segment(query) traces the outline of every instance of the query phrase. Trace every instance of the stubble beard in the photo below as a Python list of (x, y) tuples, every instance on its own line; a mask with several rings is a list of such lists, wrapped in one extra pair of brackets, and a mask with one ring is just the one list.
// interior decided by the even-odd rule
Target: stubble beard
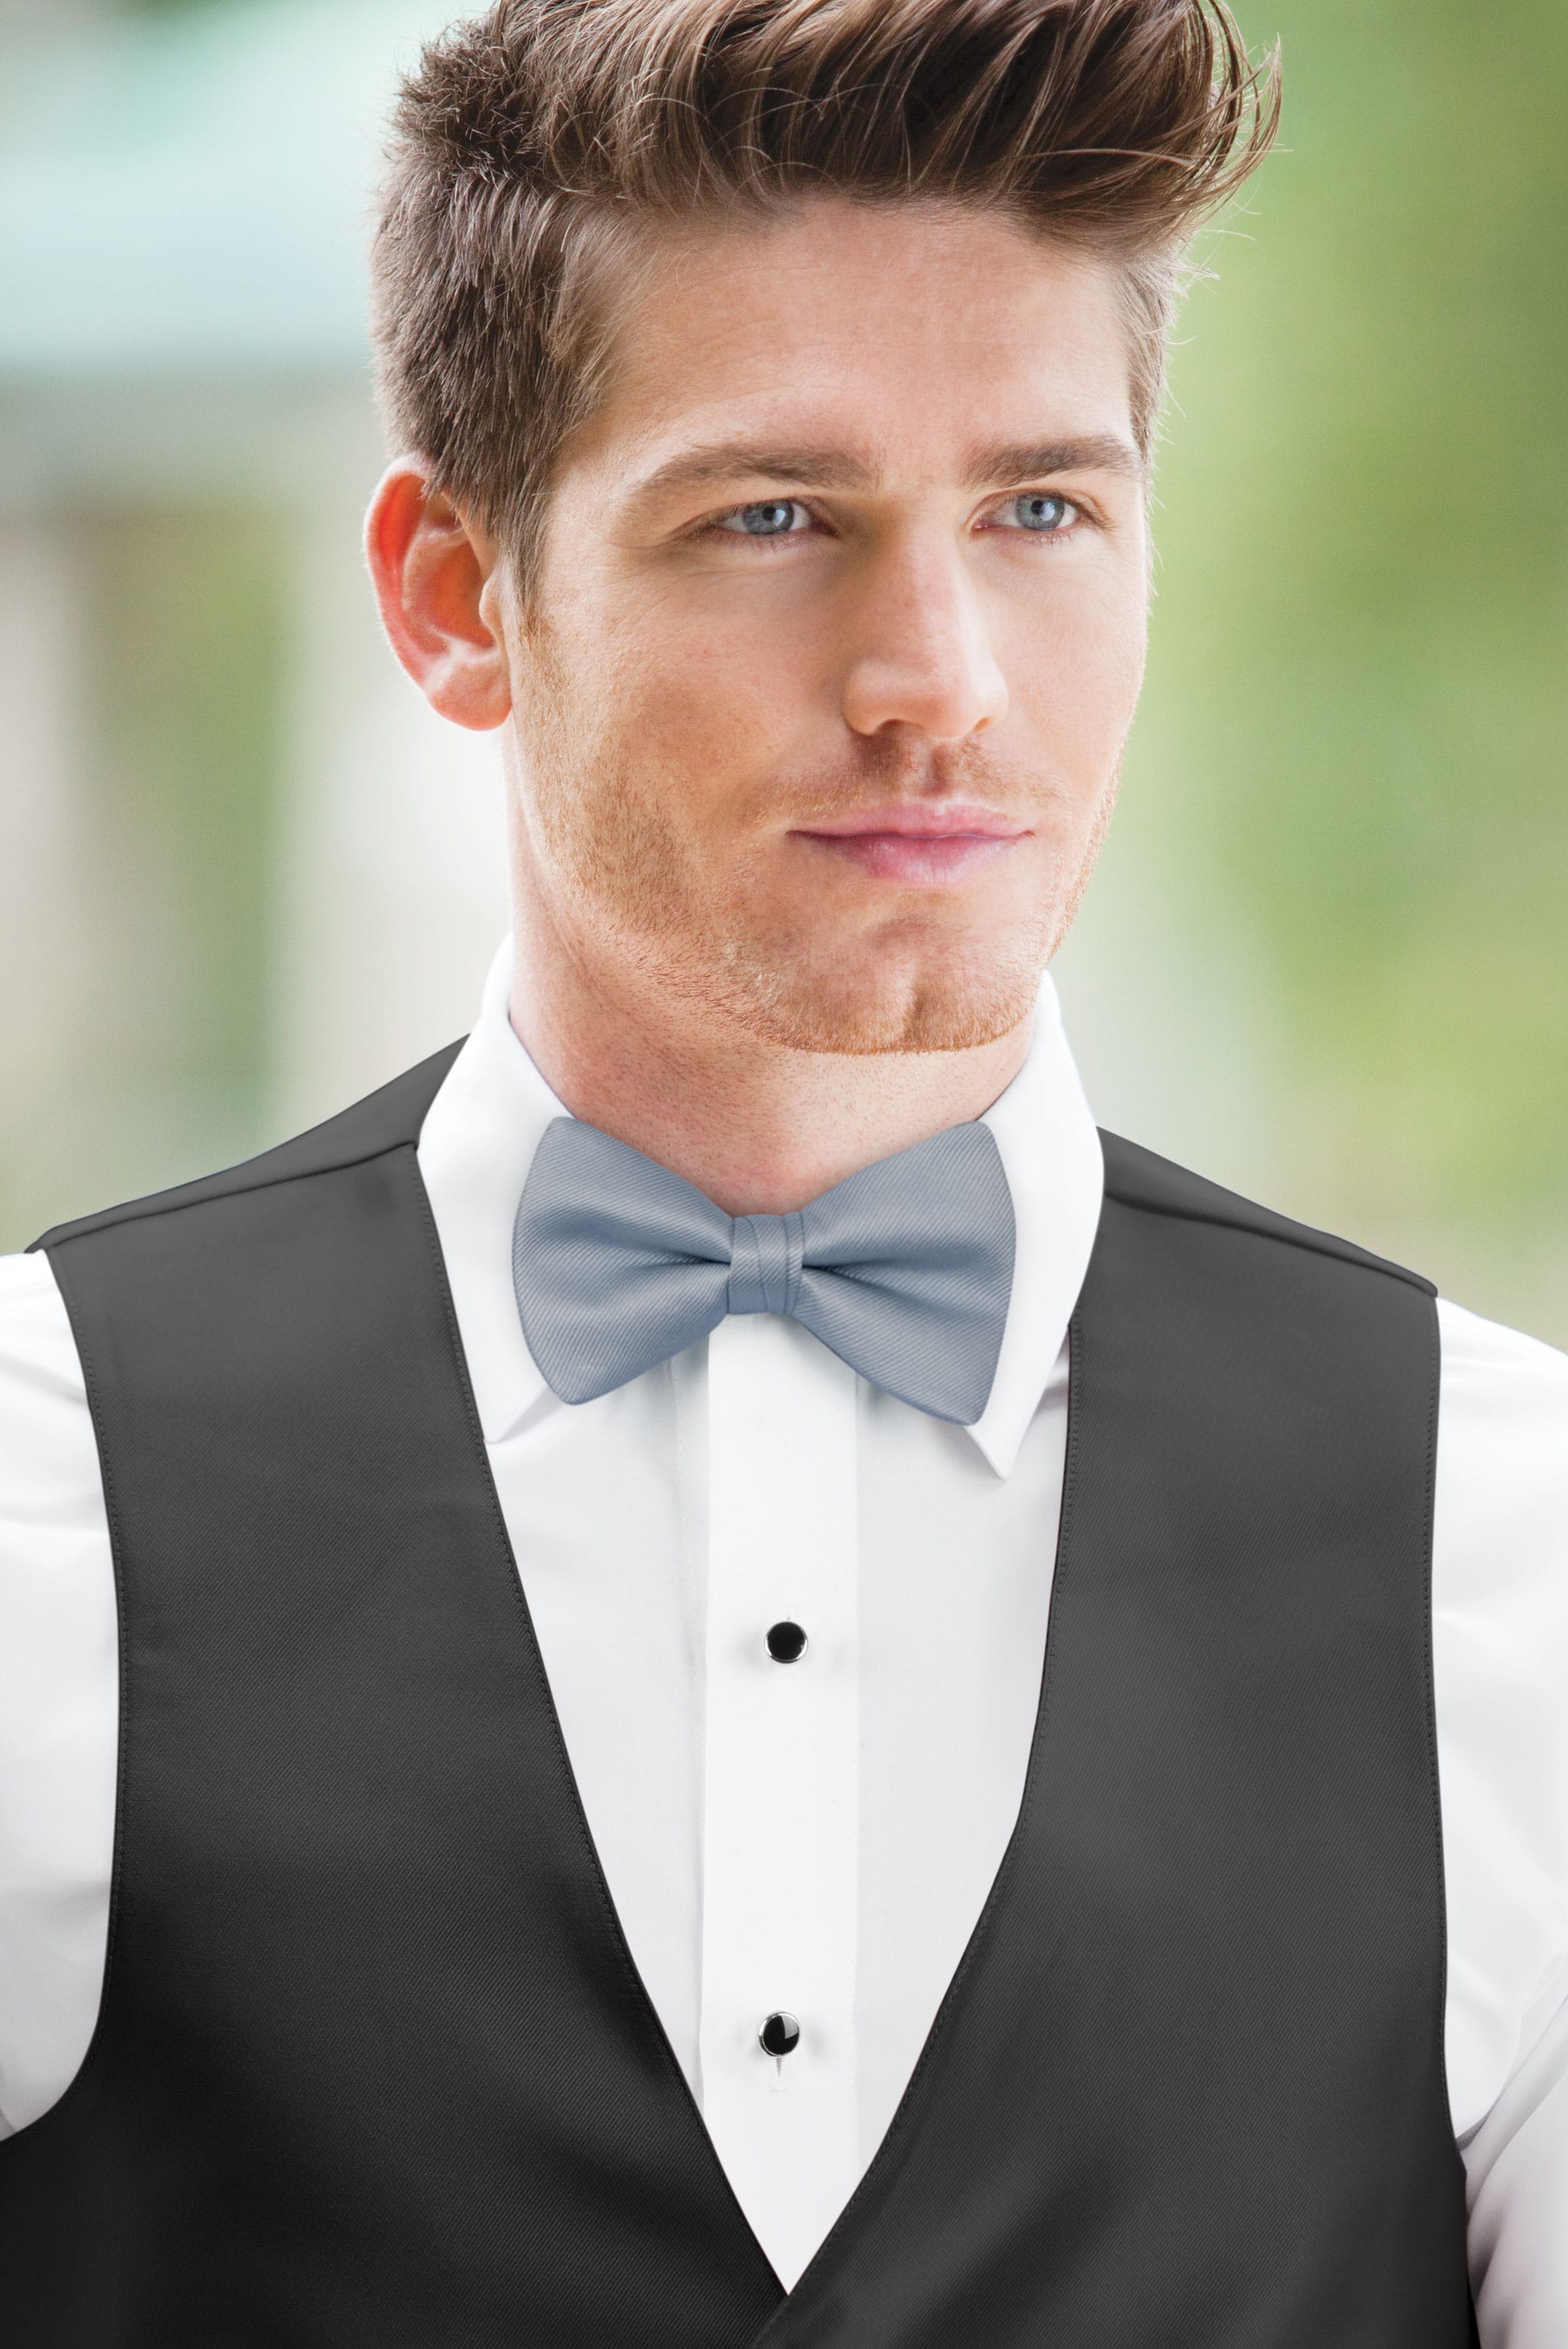
[[(717, 885), (665, 812), (679, 802), (680, 778), (631, 770), (569, 715), (553, 694), (547, 709), (535, 703), (528, 737), (525, 830), (556, 919), (586, 963), (617, 962), (622, 980), (645, 1003), (695, 1019), (726, 1020), (751, 1041), (783, 1050), (843, 1056), (952, 1053), (987, 1045), (1012, 1032), (1033, 1010), (1045, 969), (1070, 925), (1106, 834), (1119, 778), (1119, 761), (1104, 788), (1088, 837), (1052, 872), (1037, 909), (999, 935), (946, 928), (918, 911), (870, 935), (824, 939), (767, 909), (766, 864), (778, 854), (776, 835), (756, 829), (753, 847), (727, 864)], [(798, 823), (841, 803), (828, 796), (791, 812)]]

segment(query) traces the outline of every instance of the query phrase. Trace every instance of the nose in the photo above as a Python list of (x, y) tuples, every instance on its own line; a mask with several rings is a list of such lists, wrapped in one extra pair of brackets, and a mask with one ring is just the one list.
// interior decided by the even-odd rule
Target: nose
[(1007, 685), (995, 653), (976, 589), (956, 548), (909, 541), (883, 548), (856, 579), (857, 597), (844, 631), (850, 655), (843, 678), (842, 707), (845, 721), (857, 732), (870, 736), (902, 724), (934, 742), (957, 742), (1002, 716), (1007, 708)]

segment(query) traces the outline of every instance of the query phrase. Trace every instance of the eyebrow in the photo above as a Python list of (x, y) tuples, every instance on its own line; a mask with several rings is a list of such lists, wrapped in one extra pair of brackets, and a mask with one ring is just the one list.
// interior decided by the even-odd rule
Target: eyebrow
[[(637, 484), (635, 495), (648, 500), (679, 490), (727, 481), (759, 478), (802, 487), (875, 491), (882, 478), (876, 468), (838, 448), (782, 448), (737, 441), (703, 444), (669, 460)], [(1133, 444), (1115, 434), (1094, 434), (1037, 443), (1003, 444), (972, 450), (964, 468), (962, 485), (970, 491), (1067, 472), (1099, 471), (1142, 479), (1145, 464)]]
[(1147, 468), (1136, 446), (1115, 434), (1097, 434), (1051, 442), (1007, 445), (975, 452), (964, 478), (964, 487), (976, 490), (995, 483), (1064, 472), (1099, 471), (1141, 480)]

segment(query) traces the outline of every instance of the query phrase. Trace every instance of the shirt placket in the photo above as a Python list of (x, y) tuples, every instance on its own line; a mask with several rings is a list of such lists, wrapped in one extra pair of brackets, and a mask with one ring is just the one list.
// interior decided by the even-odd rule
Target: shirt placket
[(859, 1717), (855, 1374), (796, 1324), (762, 1313), (728, 1318), (708, 1339), (708, 1480), (700, 2053), (704, 2116), (738, 2198), (784, 2282), (792, 2283), (852, 2190), (859, 2173), (853, 2013), (857, 1933)]

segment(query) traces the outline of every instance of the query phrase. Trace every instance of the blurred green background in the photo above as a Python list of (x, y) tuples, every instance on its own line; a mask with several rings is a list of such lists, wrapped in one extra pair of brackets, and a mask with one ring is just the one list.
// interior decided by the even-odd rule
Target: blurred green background
[[(1150, 683), (1111, 846), (1057, 978), (1101, 1120), (1282, 1207), (1418, 1264), (1461, 1301), (1568, 1344), (1568, 18), (1559, 0), (1246, 0), (1253, 47), (1283, 38), (1287, 106), (1281, 148), (1216, 234), (1181, 326), (1160, 481), (1161, 575)], [(356, 554), (357, 518), (379, 464), (363, 344), (361, 243), (391, 77), (445, 14), (424, 0), (196, 0), (163, 7), (0, 4), (0, 1246), (21, 1245), (48, 1220), (228, 1161), (336, 1106), (462, 1028), (503, 919), (491, 747), (431, 721), (377, 640)]]

